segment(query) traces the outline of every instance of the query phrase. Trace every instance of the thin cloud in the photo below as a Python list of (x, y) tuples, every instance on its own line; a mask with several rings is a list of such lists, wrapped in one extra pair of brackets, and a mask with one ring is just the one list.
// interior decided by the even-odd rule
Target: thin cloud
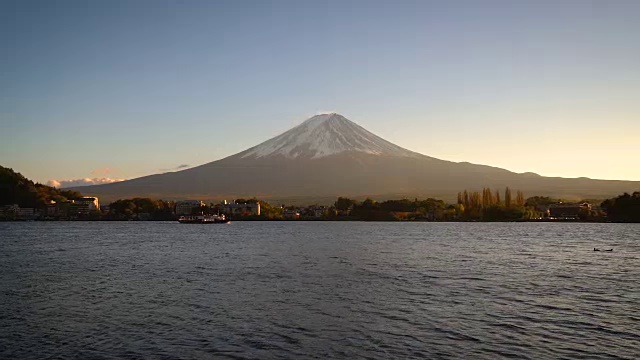
[(108, 167), (103, 167), (105, 168), (98, 169), (91, 171), (91, 174), (94, 175), (99, 175), (106, 176), (111, 173), (113, 169)]
[(182, 164), (173, 168), (165, 169), (159, 169), (159, 171), (164, 172), (166, 172), (178, 170), (188, 168), (191, 166), (188, 164)]
[(89, 178), (66, 180), (57, 180), (53, 179), (48, 181), (47, 185), (58, 188), (78, 187), (83, 186), (96, 185), (105, 184), (127, 180), (125, 179), (118, 179), (106, 178), (102, 178)]

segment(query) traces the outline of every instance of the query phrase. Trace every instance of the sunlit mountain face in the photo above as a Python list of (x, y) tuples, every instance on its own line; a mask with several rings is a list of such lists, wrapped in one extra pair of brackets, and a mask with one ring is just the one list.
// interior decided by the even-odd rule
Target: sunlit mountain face
[(370, 132), (339, 114), (332, 113), (317, 115), (305, 121), (301, 124), (278, 136), (262, 143), (242, 153), (242, 158), (260, 158), (276, 156), (283, 156), (287, 158), (293, 158), (316, 159), (346, 152), (359, 152), (374, 155), (381, 155), (399, 157), (416, 157), (421, 155), (403, 148), (387, 141)]
[(457, 192), (465, 190), (479, 190), (485, 187), (503, 190), (506, 186), (523, 191), (526, 196), (540, 195), (567, 198), (605, 198), (640, 189), (640, 182), (595, 180), (584, 178), (573, 179), (544, 177), (531, 173), (519, 174), (500, 168), (463, 162), (459, 163), (442, 160), (413, 152), (385, 140), (339, 114), (329, 113), (314, 116), (286, 132), (232, 156), (185, 170), (148, 176), (116, 183), (77, 188), (84, 194), (98, 196), (107, 202), (122, 198), (147, 197), (166, 199), (187, 199), (218, 200), (242, 197), (256, 197), (268, 200), (329, 203), (338, 196), (362, 198), (367, 196), (379, 199), (406, 197), (434, 197), (454, 202)]

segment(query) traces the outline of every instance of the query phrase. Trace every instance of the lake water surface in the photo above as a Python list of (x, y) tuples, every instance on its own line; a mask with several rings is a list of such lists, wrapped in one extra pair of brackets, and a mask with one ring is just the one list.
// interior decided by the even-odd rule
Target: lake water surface
[[(33, 222), (29, 223), (0, 223), (0, 358), (168, 358), (299, 359), (356, 358), (379, 359), (487, 358), (547, 358), (632, 359), (640, 357), (640, 224), (520, 223), (371, 223), (349, 222), (235, 222), (225, 225), (189, 225), (170, 222)], [(593, 248), (614, 248), (613, 252), (593, 252)]]

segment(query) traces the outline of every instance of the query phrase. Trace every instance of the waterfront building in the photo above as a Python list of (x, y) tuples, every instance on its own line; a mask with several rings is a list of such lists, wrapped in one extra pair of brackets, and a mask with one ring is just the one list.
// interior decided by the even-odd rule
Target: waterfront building
[(19, 212), (20, 208), (17, 204), (12, 204), (14, 205), (8, 205), (0, 206), (0, 218), (13, 218), (17, 217)]
[(32, 219), (35, 217), (35, 213), (34, 208), (19, 208), (17, 214), (19, 219)]
[(587, 214), (591, 209), (591, 205), (587, 202), (582, 203), (563, 203), (553, 204), (549, 206), (549, 217), (554, 219), (573, 220), (578, 220), (581, 214)]
[(283, 214), (284, 218), (289, 219), (299, 219), (300, 217), (300, 213), (298, 210), (292, 209), (286, 209)]
[(85, 197), (78, 199), (74, 200), (74, 203), (79, 204), (86, 205), (88, 210), (88, 211), (97, 210), (99, 211), (100, 209), (99, 201), (97, 197)]
[(50, 217), (54, 217), (58, 215), (59, 215), (59, 206), (55, 201), (51, 201), (50, 203), (46, 205), (46, 207), (45, 216)]
[(72, 201), (68, 206), (68, 210), (67, 213), (69, 217), (74, 218), (75, 218), (88, 215), (90, 211), (88, 203), (84, 203)]

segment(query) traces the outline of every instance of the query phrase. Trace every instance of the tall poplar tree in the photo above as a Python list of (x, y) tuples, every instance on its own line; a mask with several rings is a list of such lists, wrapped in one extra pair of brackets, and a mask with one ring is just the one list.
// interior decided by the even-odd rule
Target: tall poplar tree
[(470, 207), (470, 201), (468, 191), (465, 189), (463, 193), (463, 198), (465, 209), (471, 208)]
[(475, 209), (479, 209), (481, 208), (481, 204), (479, 192), (476, 191), (471, 194), (471, 200), (472, 208)]
[(484, 202), (484, 207), (489, 207), (493, 205), (494, 201), (493, 195), (491, 189), (489, 188), (485, 188), (483, 192), (483, 199), (487, 198), (486, 199), (486, 202), (482, 201)]
[(489, 203), (489, 199), (487, 197), (487, 188), (483, 188), (482, 195), (482, 207), (484, 208), (488, 207)]
[(505, 207), (509, 208), (511, 205), (512, 198), (511, 189), (507, 186), (505, 190)]
[(525, 202), (524, 197), (524, 195), (522, 191), (518, 190), (517, 192), (516, 199), (516, 203), (518, 207), (524, 206)]

